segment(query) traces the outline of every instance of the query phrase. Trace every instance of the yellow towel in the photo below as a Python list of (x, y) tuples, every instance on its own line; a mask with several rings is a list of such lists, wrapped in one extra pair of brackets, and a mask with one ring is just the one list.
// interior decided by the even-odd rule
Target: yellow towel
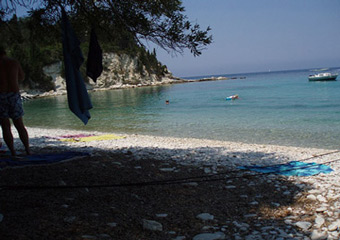
[(119, 136), (111, 134), (106, 134), (108, 135), (92, 136), (87, 137), (73, 138), (68, 138), (60, 139), (60, 141), (71, 142), (84, 142), (95, 141), (108, 140), (121, 139), (126, 137), (124, 136)]

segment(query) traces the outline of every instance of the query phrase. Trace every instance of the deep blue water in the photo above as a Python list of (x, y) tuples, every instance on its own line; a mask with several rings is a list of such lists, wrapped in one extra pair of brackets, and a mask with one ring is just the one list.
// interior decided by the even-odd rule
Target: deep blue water
[[(250, 143), (262, 143), (292, 146), (315, 147), (330, 149), (338, 149), (340, 144), (340, 81), (320, 82), (309, 82), (307, 76), (313, 73), (308, 69), (298, 71), (290, 71), (225, 75), (229, 77), (238, 77), (238, 79), (178, 84), (166, 86), (137, 88), (94, 92), (90, 94), (94, 107), (90, 112), (92, 117), (86, 126), (68, 110), (67, 100), (66, 96), (32, 100), (24, 103), (25, 113), (24, 119), (27, 126), (50, 128), (60, 128), (84, 130), (109, 131), (123, 133), (133, 133), (164, 136), (188, 137), (235, 141)], [(238, 93), (239, 99), (232, 101), (226, 101), (225, 97)], [(166, 104), (165, 100), (169, 100), (170, 104)], [(239, 79), (240, 75), (247, 78)], [(340, 69), (330, 69), (336, 72)]]

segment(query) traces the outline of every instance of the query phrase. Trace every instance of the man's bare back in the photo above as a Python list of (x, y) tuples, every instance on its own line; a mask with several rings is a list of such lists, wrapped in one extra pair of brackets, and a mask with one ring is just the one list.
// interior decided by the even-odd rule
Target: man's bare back
[(24, 73), (19, 62), (6, 56), (2, 56), (1, 58), (0, 56), (0, 92), (6, 92), (4, 93), (13, 92), (19, 92), (19, 82), (22, 82), (24, 79)]

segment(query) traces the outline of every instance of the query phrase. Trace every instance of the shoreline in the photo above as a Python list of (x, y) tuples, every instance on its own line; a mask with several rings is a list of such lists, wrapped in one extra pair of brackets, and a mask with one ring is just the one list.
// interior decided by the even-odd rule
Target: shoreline
[[(198, 82), (211, 81), (229, 80), (229, 78), (220, 76), (218, 77), (213, 77), (195, 79), (184, 79), (175, 77), (171, 78), (166, 78), (163, 80), (158, 82), (154, 82), (147, 84), (139, 84), (135, 85), (127, 84), (121, 84), (115, 85), (108, 87), (97, 87), (93, 85), (86, 83), (88, 92), (104, 91), (111, 90), (127, 89), (145, 87), (161, 86), (165, 85), (178, 84)], [(58, 89), (56, 90), (51, 90), (47, 92), (42, 92), (38, 90), (21, 90), (20, 93), (24, 101), (33, 99), (38, 98), (51, 97), (63, 95), (66, 95), (67, 93), (66, 89)], [(235, 79), (234, 77), (230, 79)]]
[[(263, 144), (253, 144), (238, 142), (225, 141), (205, 139), (168, 137), (136, 134), (128, 134), (94, 131), (87, 131), (63, 129), (58, 129), (27, 127), (30, 138), (30, 143), (31, 147), (45, 145), (55, 147), (62, 149), (69, 149), (83, 150), (89, 148), (91, 153), (100, 150), (111, 152), (123, 152), (132, 151), (141, 156), (146, 156), (151, 155), (160, 159), (170, 159), (184, 163), (190, 163), (199, 165), (206, 162), (211, 161), (221, 164), (233, 166), (245, 164), (262, 164), (267, 165), (308, 158), (317, 155), (335, 151), (337, 150), (298, 147)], [(93, 134), (97, 135), (112, 134), (125, 137), (121, 139), (100, 141), (82, 142), (62, 142), (55, 139), (45, 137), (55, 137), (65, 135), (75, 135), (77, 134)], [(22, 148), (21, 143), (15, 130), (14, 132), (15, 141), (17, 148)]]

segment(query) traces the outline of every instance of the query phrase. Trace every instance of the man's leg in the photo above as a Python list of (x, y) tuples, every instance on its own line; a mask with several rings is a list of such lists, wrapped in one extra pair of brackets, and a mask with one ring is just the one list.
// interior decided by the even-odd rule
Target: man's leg
[(19, 118), (13, 121), (14, 125), (18, 132), (20, 138), (25, 148), (26, 154), (29, 155), (30, 155), (29, 142), (29, 138), (28, 133), (24, 125), (22, 117)]
[(11, 132), (11, 127), (10, 120), (7, 118), (2, 118), (1, 120), (0, 118), (0, 123), (2, 128), (3, 136), (3, 138), (6, 144), (10, 151), (12, 156), (16, 156), (16, 152), (15, 152), (13, 140), (13, 136)]

